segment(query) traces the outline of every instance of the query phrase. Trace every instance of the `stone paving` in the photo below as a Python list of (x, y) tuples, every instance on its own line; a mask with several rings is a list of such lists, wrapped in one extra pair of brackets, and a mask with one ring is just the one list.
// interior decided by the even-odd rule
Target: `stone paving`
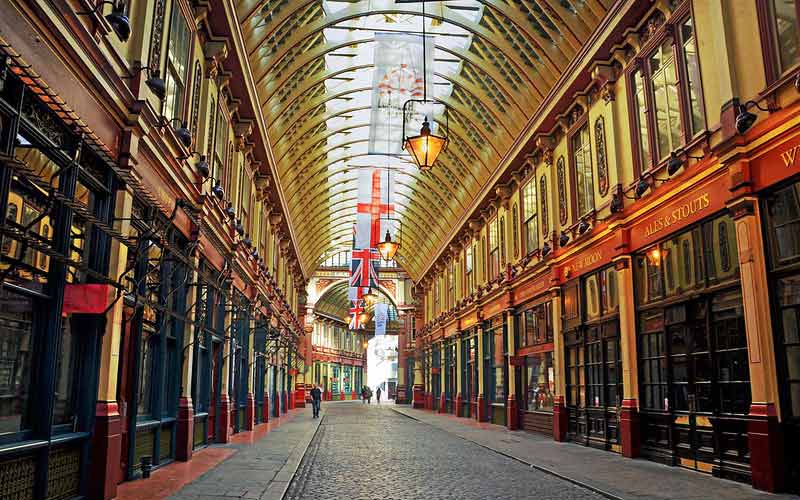
[(586, 500), (604, 498), (596, 493), (535, 469), (442, 430), (406, 417), (392, 410), (392, 405), (366, 405), (354, 402), (323, 405), (325, 414), (285, 498), (292, 500), (361, 499), (427, 499), (479, 500), (496, 499)]
[(236, 450), (229, 458), (181, 489), (169, 498), (173, 500), (221, 500), (244, 499), (281, 500), (315, 433), (320, 420), (311, 418), (311, 408), (304, 410), (294, 410), (290, 420), (262, 436), (252, 436), (252, 441), (234, 442), (224, 447)]

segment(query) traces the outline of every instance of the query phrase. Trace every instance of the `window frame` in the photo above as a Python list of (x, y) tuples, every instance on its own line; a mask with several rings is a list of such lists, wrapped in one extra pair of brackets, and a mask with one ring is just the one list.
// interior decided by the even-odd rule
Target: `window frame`
[[(689, 85), (691, 84), (684, 55), (684, 42), (681, 32), (681, 27), (688, 19), (692, 19), (693, 33), (696, 52), (698, 47), (695, 18), (688, 2), (683, 2), (675, 10), (655, 31), (653, 35), (645, 42), (631, 64), (624, 69), (630, 119), (629, 124), (632, 144), (634, 165), (634, 177), (637, 179), (664, 167), (669, 160), (671, 152), (683, 149), (690, 149), (704, 138), (708, 130), (708, 125), (705, 109), (702, 70), (699, 58), (697, 62), (699, 79), (694, 88), (697, 94), (697, 100), (704, 123), (702, 129), (693, 131), (691, 104)], [(649, 59), (668, 39), (671, 47), (677, 89), (681, 143), (671, 151), (660, 152), (656, 135), (655, 100), (652, 83), (652, 76), (648, 63)], [(643, 115), (647, 121), (646, 130), (648, 145), (647, 158), (641, 158), (641, 128), (639, 108), (634, 80), (636, 73), (642, 75), (645, 97), (645, 109)]]
[[(580, 119), (578, 119), (568, 132), (568, 148), (570, 185), (569, 189), (570, 199), (570, 209), (576, 222), (592, 214), (596, 211), (595, 198), (595, 181), (594, 162), (591, 160), (594, 152), (592, 145), (591, 132), (588, 121), (588, 112), (584, 112)], [(591, 200), (591, 208), (581, 213), (579, 212), (578, 189), (577, 154), (578, 152), (575, 147), (575, 142), (576, 138), (580, 137), (584, 132), (587, 139), (587, 144), (581, 146), (581, 151), (586, 153), (584, 161), (588, 160), (591, 177), (591, 188), (589, 193)]]
[[(183, 124), (187, 122), (187, 117), (189, 94), (192, 86), (191, 73), (195, 41), (195, 24), (188, 8), (183, 0), (173, 0), (171, 3), (168, 24), (165, 28), (167, 32), (164, 43), (163, 58), (163, 72), (165, 83), (168, 87), (172, 77), (172, 59), (170, 55), (170, 45), (173, 35), (173, 15), (181, 15), (186, 26), (189, 39), (186, 47), (187, 51), (182, 85), (182, 94), (180, 99), (176, 100), (173, 111), (176, 116), (166, 116), (167, 121), (177, 119)], [(161, 112), (163, 116), (167, 110), (168, 102), (168, 96), (161, 102)], [(162, 68), (162, 63), (158, 60), (158, 65)]]
[[(795, 76), (800, 70), (800, 56), (798, 62), (789, 68), (781, 69), (781, 62), (777, 44), (776, 19), (773, 5), (774, 0), (756, 0), (756, 7), (763, 62), (767, 87), (763, 93), (768, 93), (773, 89), (782, 85)], [(798, 21), (798, 30), (800, 33), (800, 2), (795, 0), (795, 9)]]
[[(520, 219), (521, 229), (524, 236), (524, 243), (525, 254), (528, 255), (539, 249), (539, 205), (537, 183), (535, 172), (525, 182), (520, 189), (520, 195), (521, 215)], [(535, 241), (536, 245), (530, 245), (530, 239), (531, 232), (529, 226), (529, 222), (535, 222), (534, 232), (532, 240)], [(532, 193), (529, 199), (526, 191), (530, 185)], [(528, 210), (532, 212), (528, 217)], [(532, 206), (528, 207), (530, 201)]]
[[(487, 262), (488, 277), (487, 282), (494, 279), (500, 274), (500, 249), (499, 224), (498, 217), (494, 216), (487, 224), (487, 236), (486, 240), (488, 257)], [(495, 241), (493, 241), (492, 234), (493, 230), (491, 225), (494, 225)]]

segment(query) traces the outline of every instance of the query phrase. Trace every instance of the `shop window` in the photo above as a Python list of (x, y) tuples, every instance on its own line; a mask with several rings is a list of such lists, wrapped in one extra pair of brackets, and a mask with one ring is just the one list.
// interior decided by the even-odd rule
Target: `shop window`
[(615, 267), (608, 267), (600, 271), (588, 275), (583, 279), (584, 301), (586, 312), (586, 320), (593, 320), (617, 312), (619, 303), (619, 294), (617, 280), (617, 273)]
[(523, 373), (525, 388), (525, 400), (524, 402), (526, 411), (552, 411), (555, 391), (555, 374), (553, 362), (553, 355), (552, 351), (528, 355), (525, 359), (525, 365), (523, 368)]
[(577, 217), (583, 217), (594, 210), (594, 181), (592, 169), (590, 136), (588, 124), (584, 124), (571, 138), (572, 158), (572, 165), (575, 184), (575, 196), (577, 212)]
[(578, 285), (577, 281), (566, 285), (563, 291), (563, 316), (565, 321), (574, 320), (579, 319), (579, 306)]
[(552, 302), (548, 301), (532, 307), (521, 313), (520, 330), (521, 330), (520, 341), (520, 347), (539, 345), (553, 342)]
[(25, 430), (30, 427), (30, 405), (34, 326), (34, 304), (32, 298), (0, 288), (0, 436)]
[(79, 339), (74, 333), (73, 322), (78, 321), (72, 318), (63, 318), (62, 331), (59, 349), (56, 361), (56, 374), (53, 413), (53, 425), (74, 424), (73, 419), (77, 410), (75, 406), (77, 391), (77, 385), (79, 377)]
[(639, 317), (639, 354), (641, 403), (643, 408), (658, 410), (666, 410), (668, 405), (668, 388), (666, 350), (664, 327), (664, 314), (662, 310), (654, 310), (641, 313)]
[(693, 21), (688, 17), (670, 28), (674, 36), (667, 36), (667, 26), (662, 26), (659, 33), (653, 37), (661, 42), (642, 58), (641, 64), (631, 72), (630, 85), (636, 120), (631, 122), (632, 132), (638, 143), (638, 171), (646, 171), (667, 158), (675, 150), (679, 148), (705, 128), (705, 121), (700, 90), (701, 86)]
[(186, 92), (188, 63), (191, 40), (191, 33), (187, 22), (181, 10), (177, 0), (173, 2), (171, 16), (169, 32), (169, 40), (167, 48), (166, 85), (166, 97), (164, 101), (164, 116), (168, 119), (183, 119), (184, 115), (183, 106)]
[(778, 191), (767, 200), (767, 210), (771, 227), (772, 252), (775, 268), (796, 262), (800, 259), (800, 183), (795, 183)]
[(535, 177), (534, 177), (526, 183), (522, 191), (522, 202), (525, 249), (526, 253), (530, 253), (539, 247), (538, 238), (538, 207), (536, 195), (536, 186)]
[(794, 417), (800, 417), (800, 276), (795, 275), (779, 279), (777, 285), (777, 299), (779, 310), (779, 321), (782, 328), (782, 339), (784, 359), (784, 371), (787, 381), (785, 385), (786, 398), (788, 402), (788, 414)]

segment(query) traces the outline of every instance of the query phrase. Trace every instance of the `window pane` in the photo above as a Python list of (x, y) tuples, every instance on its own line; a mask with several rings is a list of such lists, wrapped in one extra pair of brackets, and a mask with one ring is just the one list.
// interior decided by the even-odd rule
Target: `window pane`
[(19, 431), (28, 427), (28, 411), (33, 343), (33, 301), (29, 298), (0, 289), (0, 435)]
[(672, 53), (672, 47), (669, 42), (665, 42), (650, 58), (651, 71), (652, 75), (651, 80), (654, 95), (657, 143), (659, 158), (664, 158), (680, 144), (680, 124), (677, 82), (676, 70)]
[(774, 25), (776, 38), (776, 42), (781, 73), (788, 69), (797, 63), (800, 56), (800, 34), (798, 31), (798, 24), (797, 13), (794, 0), (773, 0)]
[(705, 128), (705, 120), (698, 94), (698, 90), (701, 84), (696, 46), (693, 29), (693, 22), (690, 17), (681, 25), (683, 45), (683, 55), (688, 79), (687, 86), (689, 104), (691, 119), (691, 126), (690, 135), (693, 135)]
[(186, 81), (186, 73), (188, 65), (188, 57), (190, 37), (189, 28), (177, 2), (174, 2), (171, 16), (170, 31), (169, 35), (166, 90), (165, 109), (164, 115), (168, 118), (182, 118), (182, 110)]
[(645, 170), (650, 164), (650, 148), (648, 132), (647, 112), (644, 81), (640, 71), (634, 72), (634, 82), (637, 110), (638, 124), (640, 133), (639, 138), (640, 167)]
[(66, 424), (71, 424), (76, 410), (74, 406), (75, 400), (75, 394), (79, 368), (77, 339), (73, 332), (72, 319), (64, 318), (63, 323), (61, 344), (57, 359), (56, 372), (56, 385), (54, 397), (53, 420), (53, 425)]
[(572, 138), (573, 144), (573, 165), (575, 169), (577, 206), (579, 216), (583, 216), (594, 209), (593, 190), (593, 179), (591, 159), (591, 149), (588, 125), (586, 125)]

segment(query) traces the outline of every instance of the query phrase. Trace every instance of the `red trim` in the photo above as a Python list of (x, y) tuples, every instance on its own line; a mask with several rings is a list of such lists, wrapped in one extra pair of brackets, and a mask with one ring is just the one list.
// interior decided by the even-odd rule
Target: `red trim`
[(620, 438), (622, 451), (622, 455), (629, 458), (634, 458), (640, 455), (640, 426), (639, 421), (638, 408), (636, 399), (623, 399), (619, 418), (620, 432)]
[(194, 417), (192, 400), (188, 397), (181, 397), (179, 400), (177, 425), (176, 446), (176, 460), (181, 461), (188, 461), (192, 459), (194, 431)]
[(536, 354), (546, 352), (550, 352), (554, 351), (554, 345), (553, 341), (548, 343), (540, 344), (538, 345), (528, 346), (518, 349), (517, 353), (519, 357), (523, 357), (530, 354)]

